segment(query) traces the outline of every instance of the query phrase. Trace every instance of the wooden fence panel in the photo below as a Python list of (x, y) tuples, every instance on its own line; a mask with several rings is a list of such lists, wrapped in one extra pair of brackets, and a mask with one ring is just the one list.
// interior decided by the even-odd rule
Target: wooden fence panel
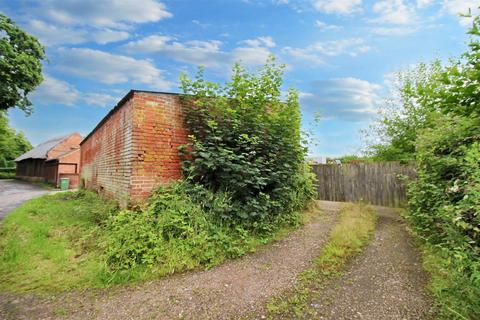
[(317, 179), (317, 189), (320, 200), (337, 201), (345, 201), (349, 202), (362, 201), (376, 205), (389, 206), (399, 206), (406, 202), (406, 187), (400, 176), (415, 177), (415, 168), (414, 164), (405, 165), (393, 161), (391, 162), (361, 163), (337, 165), (312, 165), (312, 169), (316, 175)]

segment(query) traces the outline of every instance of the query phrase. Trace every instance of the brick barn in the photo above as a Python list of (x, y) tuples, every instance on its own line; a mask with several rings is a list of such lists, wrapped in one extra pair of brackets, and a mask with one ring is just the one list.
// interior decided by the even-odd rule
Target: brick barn
[(79, 178), (80, 152), (80, 143), (83, 137), (78, 133), (73, 133), (68, 135), (51, 139), (40, 144), (31, 150), (20, 156), (15, 160), (17, 164), (16, 171), (16, 177), (24, 180), (45, 182), (53, 184), (58, 187), (60, 178), (70, 178), (70, 187), (77, 187)]
[(132, 201), (146, 199), (154, 187), (162, 184), (166, 184), (182, 177), (181, 163), (177, 148), (188, 142), (188, 135), (184, 126), (183, 115), (183, 106), (180, 94), (132, 90), (111, 110), (87, 136), (81, 143), (81, 183), (87, 188), (96, 190), (100, 193), (117, 200), (124, 206)]

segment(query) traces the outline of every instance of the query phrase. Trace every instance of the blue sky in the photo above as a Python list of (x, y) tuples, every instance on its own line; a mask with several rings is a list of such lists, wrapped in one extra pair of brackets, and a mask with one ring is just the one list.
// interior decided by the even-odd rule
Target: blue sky
[[(45, 82), (30, 96), (36, 111), (29, 118), (17, 110), (10, 111), (11, 125), (23, 131), (34, 145), (51, 137), (77, 131), (84, 135), (88, 134), (118, 100), (131, 89), (139, 89), (178, 92), (178, 78), (181, 71), (192, 74), (199, 65), (205, 65), (209, 79), (220, 82), (228, 78), (232, 62), (240, 60), (251, 69), (262, 64), (271, 52), (286, 64), (285, 87), (292, 86), (300, 91), (304, 129), (312, 133), (314, 140), (310, 147), (310, 155), (333, 156), (357, 153), (362, 146), (359, 130), (368, 127), (385, 97), (392, 74), (422, 61), (428, 62), (435, 58), (445, 60), (466, 50), (468, 19), (459, 18), (458, 13), (480, 6), (479, 0), (212, 0), (189, 1), (185, 0), (77, 0), (9, 1), (1, 0), (0, 12), (7, 14), (23, 28), (40, 39), (46, 47), (48, 59), (44, 69)], [(317, 111), (322, 115), (319, 124), (312, 121)]]

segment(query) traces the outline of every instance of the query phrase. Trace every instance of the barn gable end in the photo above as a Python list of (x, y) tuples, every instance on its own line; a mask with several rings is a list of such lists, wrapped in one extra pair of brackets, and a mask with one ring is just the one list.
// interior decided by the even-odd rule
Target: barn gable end
[(182, 177), (180, 158), (178, 154), (178, 146), (188, 143), (188, 134), (184, 127), (182, 102), (179, 94), (162, 93), (142, 91), (130, 91), (81, 143), (81, 180), (85, 187), (93, 189), (119, 201), (121, 205), (127, 205), (130, 200), (141, 200), (147, 197), (155, 186), (169, 183)]

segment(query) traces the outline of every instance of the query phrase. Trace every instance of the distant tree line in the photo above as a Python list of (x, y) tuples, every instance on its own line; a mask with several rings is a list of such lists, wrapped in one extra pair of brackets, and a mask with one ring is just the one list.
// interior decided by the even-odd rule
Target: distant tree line
[(32, 146), (25, 136), (23, 132), (18, 132), (9, 125), (8, 119), (5, 111), (0, 111), (0, 168), (9, 167), (14, 167), (15, 165), (13, 160), (22, 154), (26, 152), (32, 148)]

